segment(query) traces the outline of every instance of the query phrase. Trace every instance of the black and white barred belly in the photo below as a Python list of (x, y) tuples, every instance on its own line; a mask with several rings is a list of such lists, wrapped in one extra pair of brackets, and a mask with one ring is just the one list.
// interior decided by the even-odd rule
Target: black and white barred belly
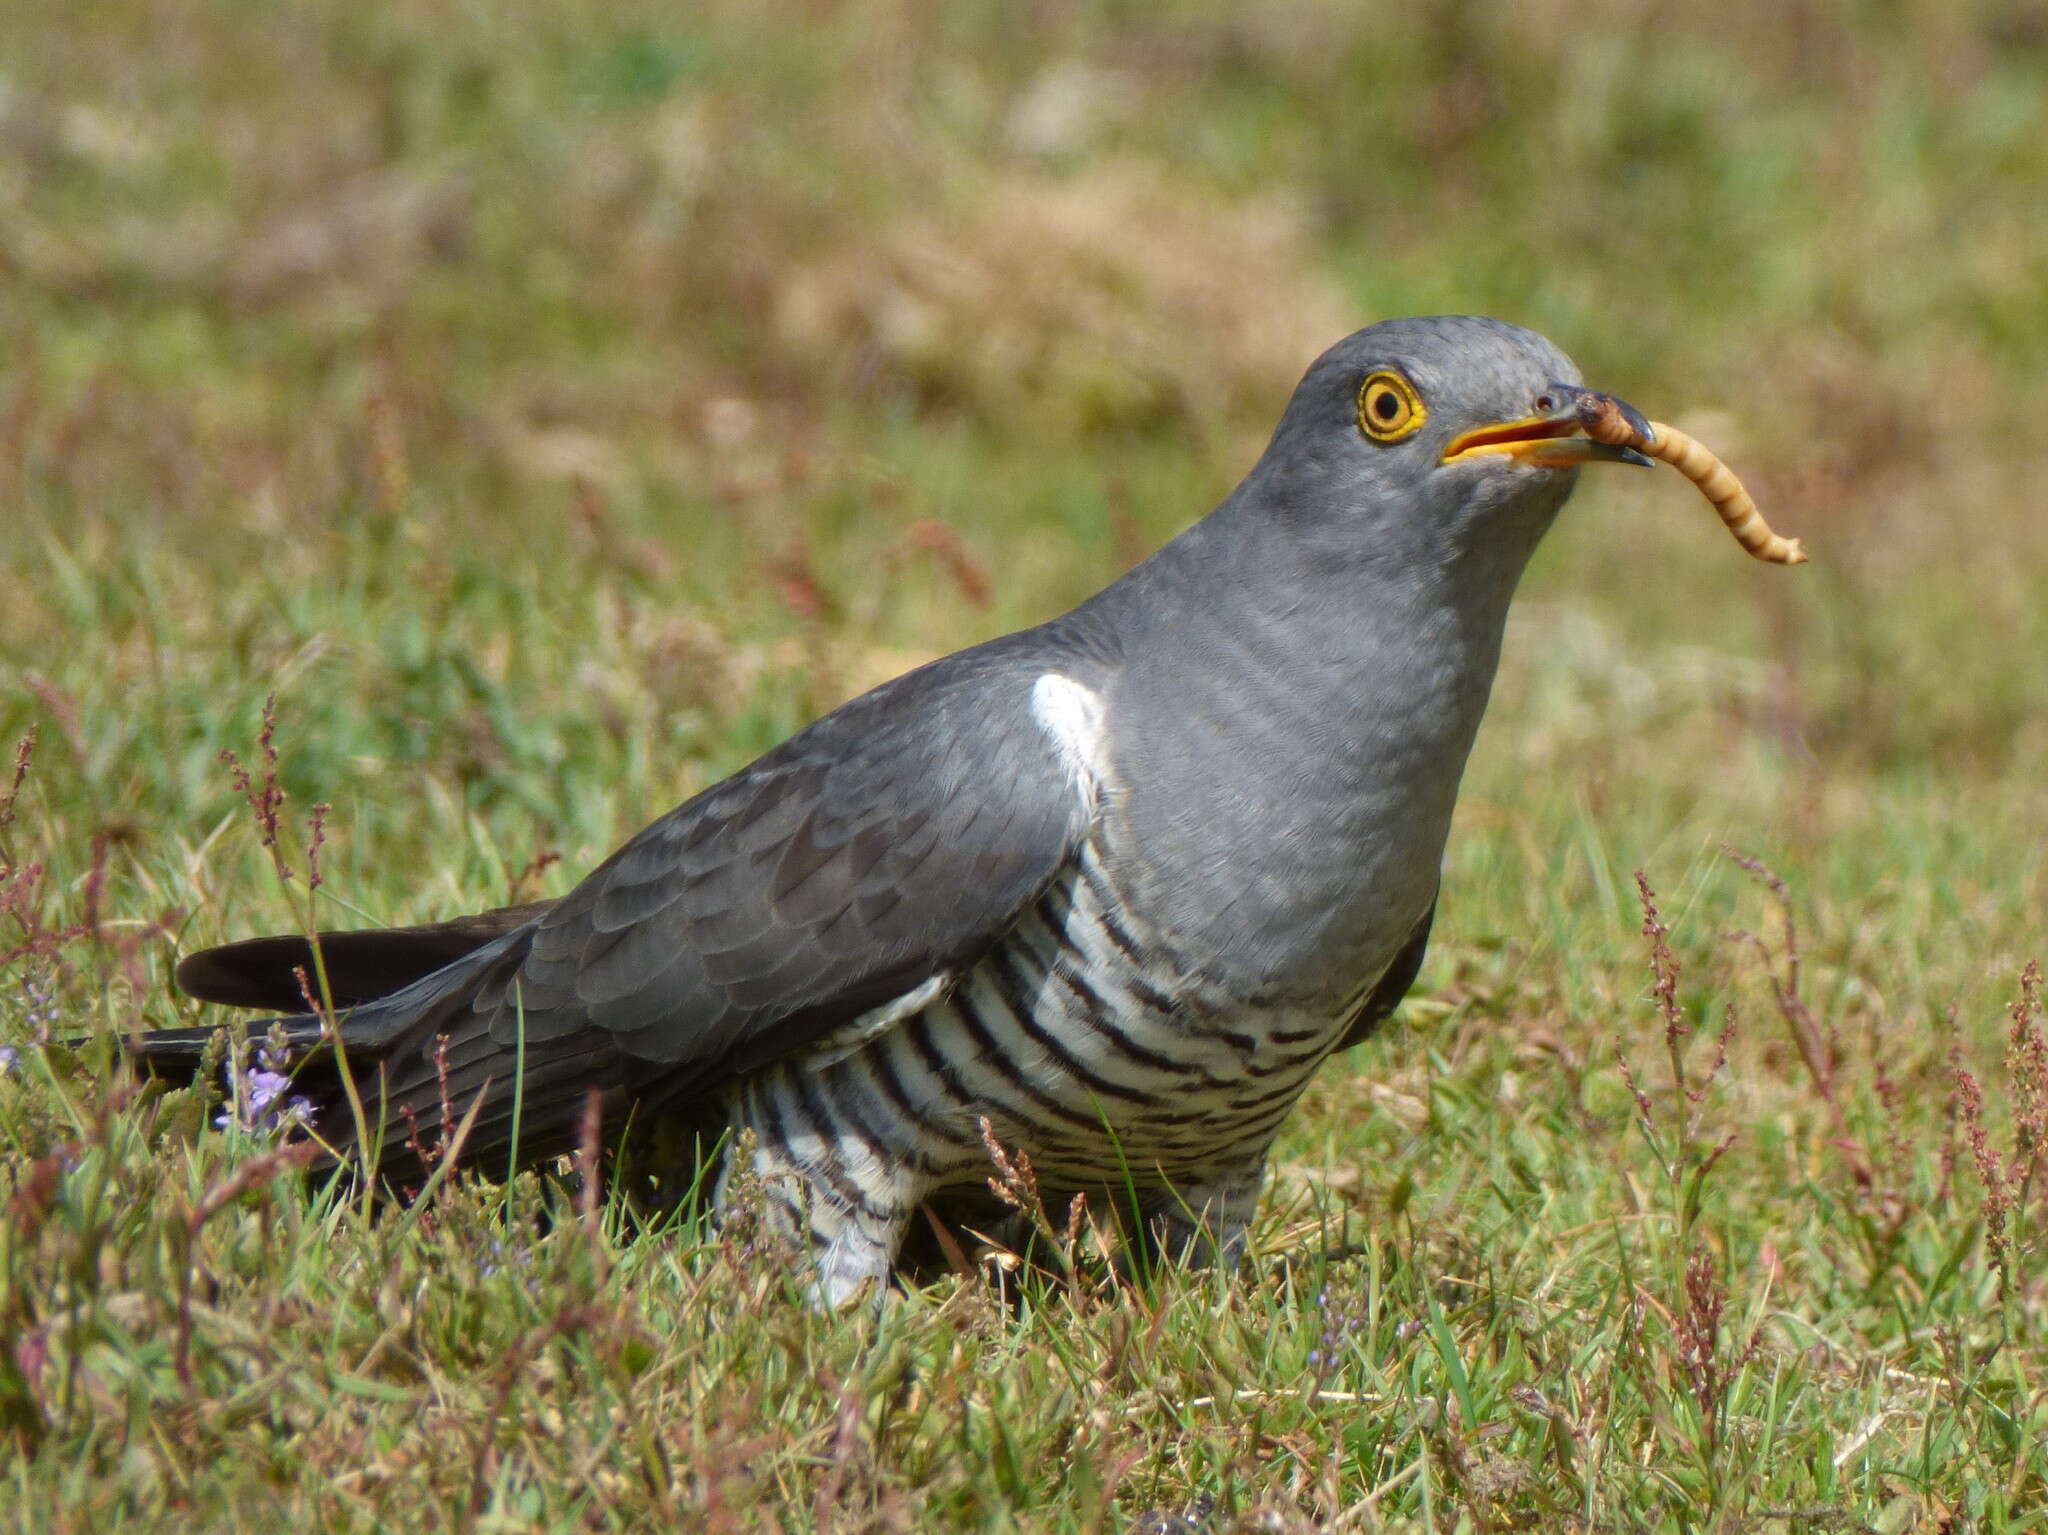
[(1342, 1037), (1359, 1000), (1318, 1010), (1231, 1000), (1167, 961), (1154, 934), (1135, 932), (1091, 845), (996, 948), (943, 995), (913, 996), (802, 1054), (736, 1083), (727, 1100), (734, 1124), (751, 1128), (771, 1161), (807, 1178), (819, 1193), (881, 1216), (948, 1188), (983, 1186), (990, 1167), (979, 1124), (986, 1118), (1005, 1145), (1026, 1149), (1046, 1187), (1187, 1188), (1255, 1169), (1312, 1074)]

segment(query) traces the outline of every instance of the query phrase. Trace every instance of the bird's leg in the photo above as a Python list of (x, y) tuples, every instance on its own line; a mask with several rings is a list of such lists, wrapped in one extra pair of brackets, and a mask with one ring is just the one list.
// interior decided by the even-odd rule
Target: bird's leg
[(1141, 1237), (1148, 1252), (1192, 1266), (1219, 1265), (1234, 1272), (1242, 1259), (1265, 1174), (1265, 1159), (1262, 1154), (1245, 1170), (1210, 1180), (1183, 1182), (1148, 1198), (1144, 1205), (1145, 1228)]
[[(722, 1211), (737, 1196), (740, 1177), (757, 1186), (768, 1226), (811, 1255), (817, 1270), (810, 1294), (819, 1309), (837, 1310), (872, 1285), (877, 1300), (884, 1291), (895, 1259), (924, 1190), (905, 1176), (879, 1174), (874, 1156), (841, 1157), (817, 1147), (809, 1157), (764, 1143), (758, 1146), (744, 1175), (728, 1162), (716, 1201)], [(858, 1182), (849, 1171), (851, 1166), (863, 1167)]]
[(894, 1260), (905, 1236), (915, 1204), (885, 1217), (863, 1209), (831, 1211), (832, 1218), (820, 1221), (820, 1208), (814, 1203), (808, 1241), (819, 1269), (811, 1294), (817, 1308), (836, 1311), (871, 1286), (875, 1301), (885, 1294)]

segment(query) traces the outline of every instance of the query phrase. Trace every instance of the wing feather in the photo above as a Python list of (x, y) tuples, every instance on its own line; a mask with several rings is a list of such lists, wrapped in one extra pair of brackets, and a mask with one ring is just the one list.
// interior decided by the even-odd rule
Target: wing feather
[[(795, 1049), (957, 967), (996, 942), (1054, 877), (1085, 837), (1093, 808), (1030, 709), (1031, 689), (1041, 672), (999, 642), (910, 674), (849, 704), (648, 827), (542, 916), (516, 966), (528, 1040), (568, 1041), (589, 1030), (646, 1064), (725, 1075), (733, 1059)], [(500, 1043), (511, 1043), (517, 1024), (499, 993), (479, 1020)]]
[[(1090, 829), (1095, 803), (1032, 710), (1033, 687), (1048, 668), (1043, 633), (1028, 631), (944, 659), (852, 701), (645, 828), (563, 897), (548, 906), (395, 937), (387, 960), (380, 935), (360, 938), (362, 975), (397, 974), (403, 989), (364, 995), (342, 1025), (350, 1048), (378, 1058), (384, 1118), (438, 1105), (437, 1041), (445, 1035), (453, 1089), (486, 1094), (471, 1154), (488, 1155), (508, 1137), (518, 1060), (526, 1063), (520, 1160), (572, 1145), (583, 1095), (595, 1089), (608, 1102), (688, 1103), (734, 1077), (849, 1028), (873, 1028), (918, 995), (936, 995), (1000, 940), (1074, 856)], [(248, 949), (187, 971), (223, 992), (236, 977), (227, 961), (271, 978), (271, 951)], [(319, 1110), (321, 1131), (342, 1145), (351, 1131), (337, 1101)], [(441, 969), (421, 963), (437, 943), (462, 956)]]

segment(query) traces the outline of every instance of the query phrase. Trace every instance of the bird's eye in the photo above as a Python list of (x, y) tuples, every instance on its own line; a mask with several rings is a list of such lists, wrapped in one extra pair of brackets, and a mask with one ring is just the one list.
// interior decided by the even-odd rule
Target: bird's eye
[(1373, 373), (1365, 379), (1359, 394), (1358, 418), (1361, 429), (1373, 440), (1383, 443), (1397, 442), (1411, 435), (1421, 427), (1428, 412), (1413, 385), (1400, 373), (1384, 370)]

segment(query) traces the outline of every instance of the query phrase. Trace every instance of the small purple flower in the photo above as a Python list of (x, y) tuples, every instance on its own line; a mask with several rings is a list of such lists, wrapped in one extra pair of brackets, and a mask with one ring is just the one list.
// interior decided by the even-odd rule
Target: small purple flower
[(311, 1118), (312, 1104), (304, 1095), (290, 1093), (291, 1079), (285, 1068), (290, 1064), (285, 1051), (268, 1043), (257, 1050), (254, 1064), (241, 1069), (233, 1056), (226, 1065), (229, 1104), (215, 1120), (217, 1129), (236, 1126), (256, 1134), (279, 1134), (306, 1123)]
[(30, 970), (24, 975), (22, 983), (26, 1004), (26, 1022), (36, 1042), (46, 1043), (59, 1019), (54, 978), (48, 969)]
[(18, 1059), (18, 1051), (16, 1047), (0, 1045), (0, 1075), (4, 1075), (11, 1071)]
[(1348, 1295), (1333, 1298), (1329, 1287), (1318, 1290), (1315, 1301), (1322, 1325), (1318, 1346), (1307, 1353), (1307, 1365), (1319, 1373), (1336, 1368), (1341, 1362), (1347, 1339), (1363, 1325), (1362, 1298)]

